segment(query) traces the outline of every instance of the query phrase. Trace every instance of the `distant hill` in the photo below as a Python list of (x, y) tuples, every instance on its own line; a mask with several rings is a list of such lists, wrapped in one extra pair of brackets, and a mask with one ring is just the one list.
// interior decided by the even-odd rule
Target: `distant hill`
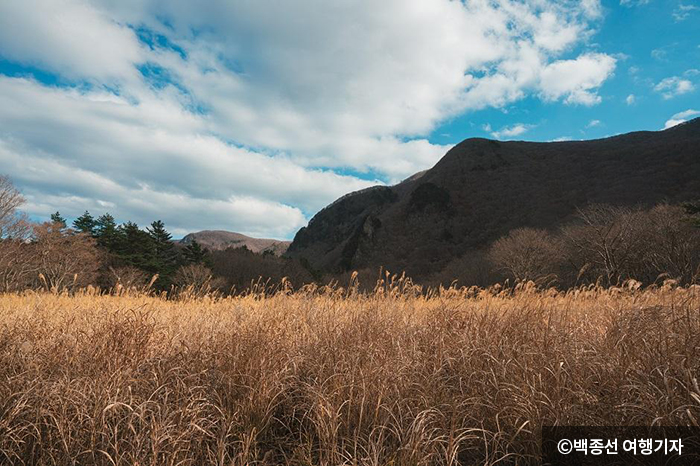
[(316, 269), (334, 273), (371, 267), (384, 266), (393, 271), (405, 271), (415, 278), (427, 277), (442, 271), (451, 262), (489, 244), (514, 228), (527, 227), (553, 229), (572, 218), (577, 208), (592, 203), (607, 203), (619, 205), (651, 205), (662, 201), (677, 202), (700, 198), (700, 118), (666, 130), (657, 132), (638, 132), (597, 140), (542, 143), (524, 142), (502, 142), (484, 139), (468, 139), (454, 147), (432, 168), (391, 187), (378, 186), (344, 196), (319, 212), (295, 237), (287, 252), (288, 256), (304, 258)]
[(195, 240), (201, 245), (211, 250), (224, 250), (230, 248), (246, 247), (251, 251), (255, 253), (271, 253), (277, 256), (284, 254), (291, 242), (271, 239), (264, 239), (254, 238), (238, 233), (219, 230), (206, 230), (188, 234), (179, 241), (180, 244), (186, 245)]

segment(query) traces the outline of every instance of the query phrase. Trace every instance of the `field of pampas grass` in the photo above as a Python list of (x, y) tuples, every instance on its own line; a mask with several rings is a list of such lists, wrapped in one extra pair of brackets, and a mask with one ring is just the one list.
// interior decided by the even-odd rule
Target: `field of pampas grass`
[(402, 283), (379, 286), (374, 293), (360, 293), (354, 288), (308, 288), (225, 298), (212, 296), (171, 299), (143, 294), (102, 295), (89, 292), (66, 295), (31, 293), (0, 296), (0, 465), (377, 465), (538, 464), (541, 425), (698, 425), (700, 418), (700, 291), (696, 288), (583, 288), (567, 292), (541, 291), (525, 286), (507, 290), (449, 289), (425, 295)]

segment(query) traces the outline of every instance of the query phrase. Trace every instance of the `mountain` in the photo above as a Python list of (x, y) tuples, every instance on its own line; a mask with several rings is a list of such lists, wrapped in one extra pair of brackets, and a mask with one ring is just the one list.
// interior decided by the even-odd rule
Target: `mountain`
[(287, 252), (288, 256), (304, 258), (316, 269), (334, 273), (383, 266), (394, 272), (406, 271), (413, 278), (428, 277), (441, 271), (452, 261), (485, 247), (514, 228), (525, 227), (553, 229), (572, 218), (578, 208), (593, 203), (646, 206), (665, 201), (672, 203), (700, 198), (700, 118), (663, 131), (631, 133), (599, 140), (540, 143), (516, 141), (506, 142), (476, 138), (466, 140), (455, 146), (431, 169), (413, 176), (394, 186), (376, 186), (344, 196), (319, 212), (296, 235)]
[(271, 239), (265, 239), (253, 238), (239, 233), (217, 230), (206, 230), (186, 235), (180, 240), (180, 244), (186, 245), (195, 240), (201, 245), (211, 250), (224, 250), (231, 247), (235, 248), (244, 247), (255, 253), (271, 253), (277, 256), (284, 254), (291, 242)]

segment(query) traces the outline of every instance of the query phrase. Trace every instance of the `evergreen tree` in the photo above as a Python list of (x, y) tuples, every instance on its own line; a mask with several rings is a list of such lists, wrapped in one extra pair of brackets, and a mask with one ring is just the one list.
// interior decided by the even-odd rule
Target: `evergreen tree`
[(189, 264), (199, 264), (206, 263), (208, 258), (208, 250), (202, 247), (197, 241), (193, 239), (183, 250), (183, 254), (185, 262)]
[(111, 252), (116, 252), (119, 241), (119, 231), (116, 223), (114, 217), (107, 213), (105, 213), (95, 221), (95, 235), (98, 245), (105, 248)]
[(52, 223), (56, 223), (60, 225), (62, 229), (66, 228), (67, 224), (66, 220), (61, 215), (59, 211), (58, 211), (53, 214), (51, 214), (51, 221)]
[(130, 222), (120, 225), (117, 229), (117, 234), (114, 246), (114, 251), (124, 265), (133, 266), (152, 273), (156, 272), (153, 267), (154, 259), (154, 247), (152, 238), (148, 233), (140, 229), (136, 223)]
[(95, 233), (95, 221), (91, 214), (86, 210), (85, 213), (79, 217), (73, 222), (73, 226), (77, 231), (90, 234), (93, 237)]
[(172, 240), (171, 234), (166, 230), (163, 222), (159, 220), (153, 222), (147, 230), (152, 242), (153, 252), (153, 260), (152, 262), (153, 272), (158, 273), (159, 277), (157, 284), (160, 288), (167, 288), (170, 284), (171, 277), (177, 267), (178, 255)]

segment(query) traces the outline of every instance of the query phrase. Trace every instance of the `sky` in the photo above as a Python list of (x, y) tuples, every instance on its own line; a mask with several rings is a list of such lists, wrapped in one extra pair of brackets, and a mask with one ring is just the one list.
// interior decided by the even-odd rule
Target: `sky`
[(95, 216), (109, 211), (119, 222), (134, 221), (143, 227), (159, 218), (176, 237), (204, 229), (223, 229), (261, 237), (289, 239), (319, 210), (343, 194), (377, 184), (393, 184), (433, 165), (455, 144), (469, 137), (541, 141), (592, 139), (638, 130), (660, 130), (700, 115), (700, 0), (332, 0), (201, 0), (4, 0), (0, 2), (0, 174), (8, 174), (27, 200), (22, 209), (39, 222), (58, 210), (70, 221), (88, 209)]

